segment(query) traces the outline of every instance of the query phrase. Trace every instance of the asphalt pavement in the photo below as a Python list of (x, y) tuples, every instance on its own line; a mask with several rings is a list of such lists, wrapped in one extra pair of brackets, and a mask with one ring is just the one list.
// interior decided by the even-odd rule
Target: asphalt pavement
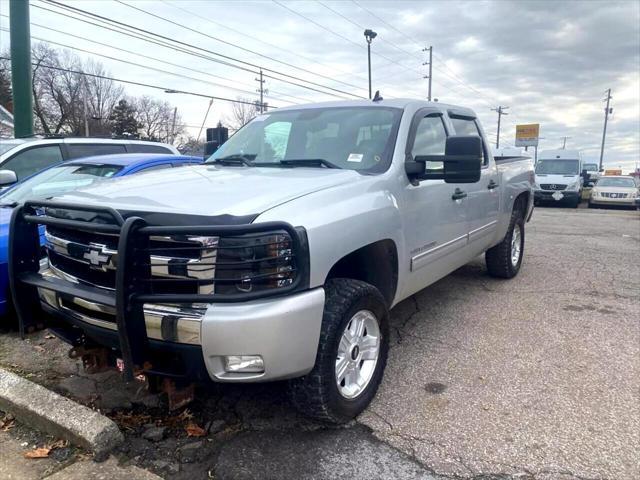
[[(473, 478), (478, 479), (640, 479), (638, 460), (640, 445), (640, 216), (637, 212), (538, 207), (526, 229), (525, 261), (518, 278), (500, 281), (487, 276), (482, 257), (398, 305), (392, 312), (392, 345), (386, 374), (379, 392), (369, 409), (351, 424), (336, 428), (313, 423), (298, 415), (287, 402), (284, 385), (223, 385), (200, 394), (188, 410), (171, 417), (150, 398), (134, 387), (123, 388), (114, 374), (86, 375), (75, 361), (63, 357), (65, 347), (42, 332), (22, 343), (13, 335), (0, 335), (0, 365), (105, 412), (120, 424), (126, 436), (125, 444), (114, 453), (123, 466), (140, 466), (168, 479), (403, 479)], [(204, 438), (188, 437), (178, 419), (188, 419), (207, 429)]]

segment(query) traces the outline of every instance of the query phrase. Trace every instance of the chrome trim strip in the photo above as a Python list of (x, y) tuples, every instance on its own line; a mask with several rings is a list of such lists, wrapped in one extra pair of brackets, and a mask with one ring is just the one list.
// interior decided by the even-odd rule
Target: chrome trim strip
[[(201, 345), (201, 336), (200, 332), (202, 320), (206, 312), (207, 306), (187, 306), (144, 304), (143, 308), (147, 333), (148, 338), (158, 340), (195, 345)], [(38, 292), (41, 301), (53, 309), (61, 311), (80, 321), (117, 332), (117, 326), (115, 322), (95, 318), (70, 308), (62, 303), (60, 297), (53, 291), (39, 287)], [(65, 297), (65, 302), (69, 302), (90, 310), (107, 314), (114, 315), (115, 321), (115, 310), (111, 307), (76, 297)]]
[(411, 258), (411, 271), (415, 271), (427, 264), (427, 258), (436, 254), (440, 253), (443, 255), (436, 255), (436, 258), (462, 247), (467, 243), (468, 233), (425, 251)]
[(469, 232), (468, 237), (469, 235), (469, 242), (471, 242), (490, 234), (494, 232), (496, 228), (491, 228), (497, 226), (497, 219), (484, 225)]

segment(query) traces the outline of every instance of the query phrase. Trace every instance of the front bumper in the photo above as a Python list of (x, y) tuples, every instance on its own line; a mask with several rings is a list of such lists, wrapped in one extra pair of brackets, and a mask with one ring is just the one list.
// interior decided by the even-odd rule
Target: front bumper
[[(182, 356), (182, 352), (189, 352), (189, 361), (198, 363), (169, 371), (163, 362), (153, 368), (161, 373), (190, 377), (194, 380), (202, 380), (202, 371), (206, 371), (211, 380), (223, 382), (246, 382), (279, 380), (303, 375), (312, 369), (315, 362), (324, 305), (324, 289), (318, 288), (289, 296), (232, 304), (212, 304), (186, 308), (173, 305), (144, 305), (145, 323), (147, 335), (153, 350), (159, 350), (161, 354)], [(38, 292), (43, 309), (72, 327), (80, 330), (99, 344), (116, 349), (118, 345), (117, 324), (99, 317), (110, 312), (111, 307), (87, 301), (79, 297), (63, 295), (47, 288), (39, 288)], [(226, 372), (224, 358), (229, 355), (260, 355), (264, 362), (264, 373)], [(62, 334), (62, 338), (72, 343), (74, 336)]]
[(619, 206), (634, 207), (640, 203), (640, 199), (636, 198), (612, 198), (597, 196), (598, 197), (592, 196), (589, 201), (592, 205), (600, 205)]
[[(561, 191), (539, 190), (534, 190), (534, 197), (535, 201), (540, 202), (548, 202), (579, 201), (581, 198), (581, 193), (578, 191)], [(562, 193), (562, 197), (558, 200), (552, 196), (557, 192)]]

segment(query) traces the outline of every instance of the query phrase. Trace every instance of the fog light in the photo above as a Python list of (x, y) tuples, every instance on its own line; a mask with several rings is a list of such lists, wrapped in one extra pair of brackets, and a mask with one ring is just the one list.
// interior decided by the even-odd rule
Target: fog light
[(225, 356), (225, 372), (260, 373), (264, 373), (264, 362), (261, 356), (257, 355), (242, 355), (238, 356)]

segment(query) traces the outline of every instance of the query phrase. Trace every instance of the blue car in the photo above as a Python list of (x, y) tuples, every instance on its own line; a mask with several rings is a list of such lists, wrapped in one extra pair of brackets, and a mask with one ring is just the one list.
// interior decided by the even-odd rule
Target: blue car
[[(10, 304), (10, 296), (8, 278), (8, 243), (10, 219), (13, 209), (27, 200), (49, 198), (76, 189), (86, 187), (99, 180), (124, 176), (157, 169), (169, 168), (192, 164), (198, 164), (203, 162), (202, 157), (197, 157), (163, 154), (115, 154), (89, 157), (63, 163), (40, 172), (11, 187), (0, 194), (0, 315), (6, 314)], [(41, 225), (41, 243), (43, 243), (43, 229)]]

